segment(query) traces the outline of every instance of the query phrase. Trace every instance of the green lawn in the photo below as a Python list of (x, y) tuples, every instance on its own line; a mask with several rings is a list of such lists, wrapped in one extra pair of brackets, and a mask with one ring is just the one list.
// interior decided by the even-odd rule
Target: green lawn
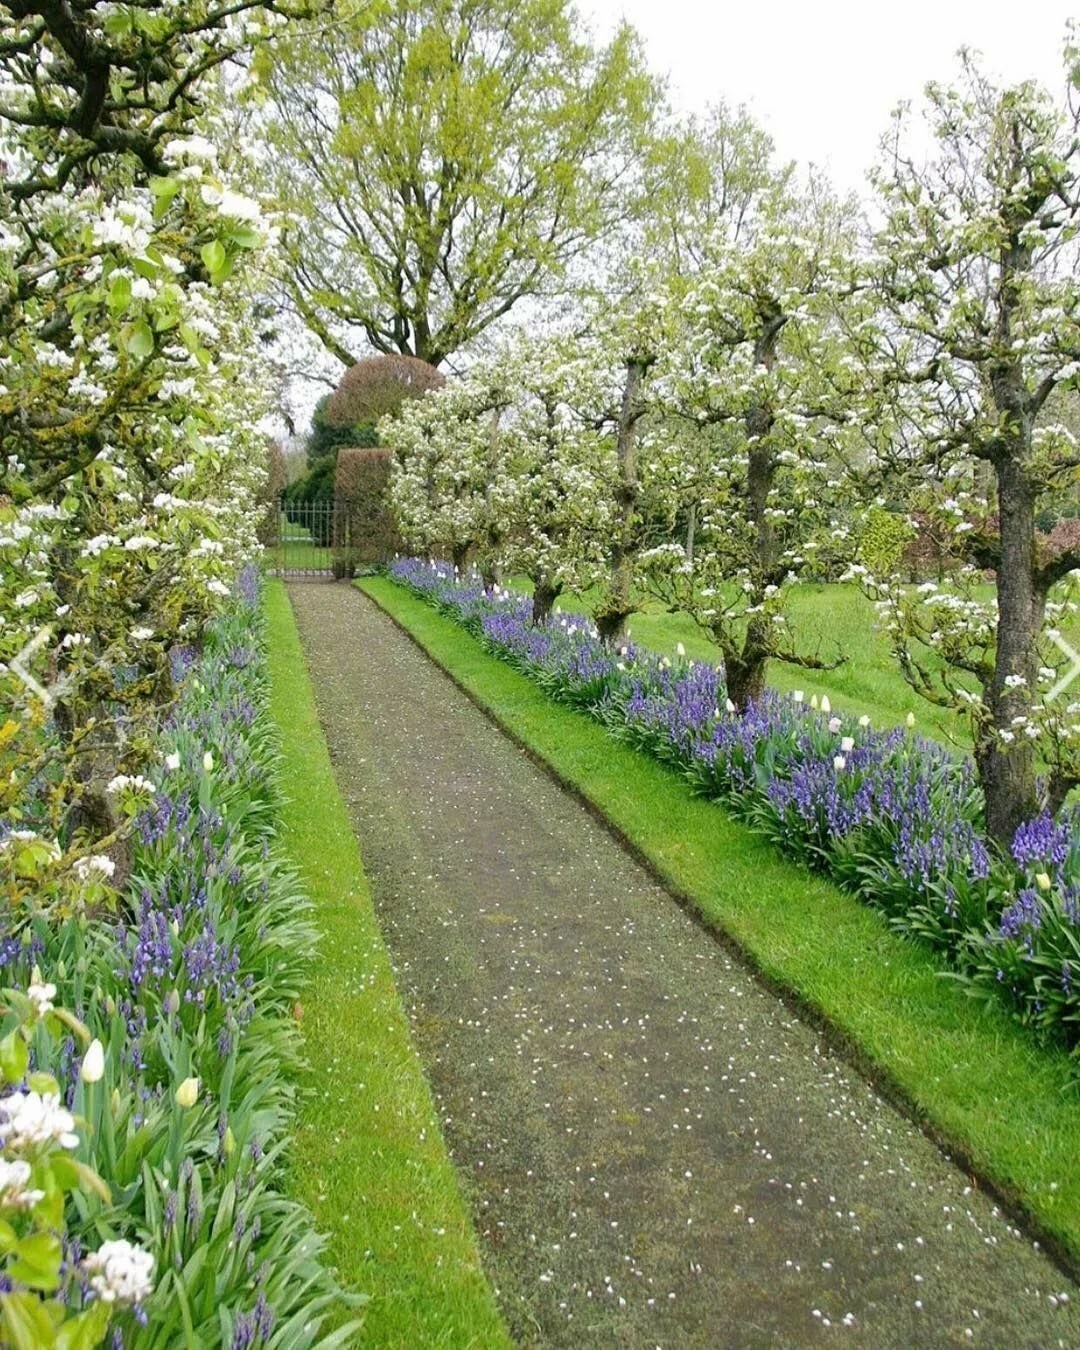
[(300, 1012), (308, 1063), (291, 1160), (293, 1193), (314, 1211), (320, 1229), (329, 1235), (331, 1258), (345, 1286), (371, 1295), (365, 1317), (364, 1343), (380, 1347), (471, 1347), (487, 1350), (510, 1344), (480, 1260), (455, 1170), (447, 1154), (429, 1088), (414, 1050), (364, 876), (357, 843), (333, 775), (288, 598), (281, 582), (269, 581), (266, 600), (272, 684), (271, 708), (282, 740), (282, 779), (287, 791), (280, 845), (313, 901), (322, 937), (320, 955)]
[(331, 544), (320, 545), (315, 539), (309, 526), (290, 520), (282, 510), (278, 518), (277, 543), (269, 546), (265, 549), (262, 560), (264, 570), (268, 572), (281, 572), (330, 571), (333, 564), (334, 549)]
[(977, 1005), (941, 973), (929, 952), (894, 936), (880, 916), (825, 880), (798, 867), (716, 805), (691, 796), (682, 779), (655, 761), (612, 739), (595, 722), (548, 699), (536, 684), (484, 651), (477, 641), (404, 588), (382, 577), (359, 582), (497, 721), (607, 818), (673, 891), (739, 947), (768, 980), (791, 996), (809, 1016), (823, 1023), (863, 1069), (966, 1164), (1025, 1212), (1048, 1244), (1065, 1254), (1074, 1272), (1080, 1265), (1080, 1100), (1062, 1090), (1069, 1069), (1065, 1054), (1040, 1047), (1001, 1010)]

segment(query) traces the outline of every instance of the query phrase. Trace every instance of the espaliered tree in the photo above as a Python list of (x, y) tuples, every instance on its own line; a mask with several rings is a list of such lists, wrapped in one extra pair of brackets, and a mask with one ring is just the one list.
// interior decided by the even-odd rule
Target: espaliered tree
[[(275, 34), (295, 6), (273, 3), (134, 4), (118, 8), (14, 0), (0, 6), (0, 237), (0, 661), (0, 701), (9, 717), (0, 740), (0, 826), (31, 818), (42, 837), (41, 867), (31, 875), (0, 858), (0, 880), (15, 912), (28, 914), (78, 880), (73, 865), (88, 848), (112, 848), (123, 880), (121, 833), (132, 806), (109, 787), (118, 769), (141, 767), (150, 714), (170, 697), (169, 651), (176, 643), (196, 641), (235, 576), (239, 560), (252, 554), (265, 439), (254, 428), (267, 403), (249, 289), (268, 238), (256, 203), (233, 190), (209, 138), (220, 99), (219, 67)], [(11, 663), (20, 654), (38, 686), (21, 681)]]
[(819, 558), (845, 530), (829, 518), (837, 425), (831, 418), (821, 368), (838, 358), (834, 312), (849, 264), (851, 242), (844, 226), (844, 207), (816, 180), (802, 197), (780, 182), (756, 202), (753, 217), (714, 235), (694, 283), (674, 290), (678, 337), (666, 350), (657, 381), (667, 418), (655, 424), (647, 466), (657, 494), (672, 501), (671, 519), (686, 502), (687, 470), (704, 461), (708, 472), (694, 471), (688, 482), (699, 489), (695, 546), (669, 540), (642, 555), (645, 583), (673, 607), (689, 613), (711, 636), (723, 653), (729, 697), (740, 710), (763, 692), (770, 659), (816, 668), (835, 663), (835, 656), (796, 642), (783, 612), (790, 585), (816, 570)]
[(459, 573), (463, 573), (472, 555), (487, 541), (491, 527), (492, 434), (493, 420), (509, 400), (505, 391), (482, 367), (474, 376), (447, 383), (445, 387), (402, 404), (396, 415), (383, 418), (378, 427), (381, 442), (394, 453), (388, 500), (402, 538), (413, 549), (448, 556)]
[[(1080, 381), (1080, 286), (1076, 273), (1080, 199), (1080, 98), (1077, 87), (1078, 52), (1068, 49), (1068, 97), (1060, 104), (1034, 84), (998, 89), (964, 56), (960, 87), (927, 86), (927, 114), (938, 147), (926, 168), (906, 155), (903, 122), (899, 119), (877, 184), (886, 216), (869, 272), (880, 314), (857, 328), (869, 387), (859, 419), (880, 432), (876, 452), (901, 472), (938, 484), (922, 505), (946, 527), (960, 569), (945, 588), (929, 582), (912, 594), (897, 577), (877, 577), (875, 583), (903, 671), (924, 697), (971, 712), (988, 829), (1004, 846), (1045, 801), (1055, 806), (1080, 776), (1080, 689), (1074, 684), (1048, 699), (1066, 662), (1051, 640), (1070, 599), (1064, 588), (1080, 564), (1076, 541), (1040, 539), (1035, 528), (1040, 505), (1080, 489), (1080, 450), (1075, 436), (1053, 410), (1055, 400)], [(986, 576), (996, 577), (996, 598), (985, 598)], [(1039, 791), (1040, 762), (1048, 774), (1048, 796)]]
[(605, 540), (609, 534), (613, 505), (610, 495), (614, 458), (611, 437), (599, 426), (594, 412), (603, 396), (592, 366), (576, 341), (519, 341), (495, 362), (499, 382), (510, 398), (496, 425), (497, 447), (489, 493), (490, 510), (501, 524), (496, 556), (503, 571), (528, 576), (533, 584), (533, 623), (545, 621), (563, 589), (582, 590), (592, 587), (605, 575)]
[(331, 24), (299, 36), (276, 61), (260, 64), (267, 95), (265, 182), (288, 214), (286, 301), (340, 361), (351, 366), (362, 349), (413, 356), (436, 366), (481, 335), (525, 297), (548, 295), (564, 287), (566, 270), (633, 210), (641, 148), (657, 102), (657, 87), (644, 69), (637, 37), (624, 25), (602, 50), (591, 47), (568, 0), (340, 0)]

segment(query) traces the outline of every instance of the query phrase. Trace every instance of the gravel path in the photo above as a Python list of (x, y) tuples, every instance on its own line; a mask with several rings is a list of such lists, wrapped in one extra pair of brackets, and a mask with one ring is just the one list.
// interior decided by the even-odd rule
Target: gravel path
[(863, 1347), (1080, 1346), (1080, 1295), (1050, 1262), (947, 1159), (685, 915), (584, 809), (531, 763), (364, 597), (351, 587), (307, 584), (290, 589), (340, 785), (352, 815), (418, 1045), (440, 1105), (446, 1137), (467, 1185), (489, 1272), (517, 1341), (536, 1346), (793, 1347), (833, 1343)]

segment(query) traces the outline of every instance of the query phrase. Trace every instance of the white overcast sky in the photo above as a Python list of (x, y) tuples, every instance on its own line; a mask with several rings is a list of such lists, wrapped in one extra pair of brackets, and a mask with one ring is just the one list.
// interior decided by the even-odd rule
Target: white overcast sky
[(597, 39), (606, 39), (624, 16), (641, 34), (651, 69), (668, 77), (671, 100), (681, 111), (698, 111), (721, 98), (731, 105), (745, 103), (774, 138), (780, 156), (826, 167), (839, 189), (863, 191), (864, 178), (893, 109), (902, 99), (917, 101), (928, 79), (948, 80), (957, 69), (955, 53), (964, 44), (984, 53), (986, 70), (1011, 83), (1034, 76), (1058, 94), (1065, 88), (1061, 52), (1068, 17), (1080, 17), (1080, 1), (1030, 0), (834, 0), (744, 0), (740, 4), (706, 0), (577, 0), (577, 7)]

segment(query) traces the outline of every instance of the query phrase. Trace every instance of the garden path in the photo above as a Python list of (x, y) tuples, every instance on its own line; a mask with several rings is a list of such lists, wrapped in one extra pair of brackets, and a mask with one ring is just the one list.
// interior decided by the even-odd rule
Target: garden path
[(488, 1270), (516, 1340), (536, 1346), (795, 1347), (832, 1341), (863, 1347), (1080, 1345), (1080, 1293), (940, 1152), (690, 918), (585, 809), (530, 761), (367, 598), (348, 586), (301, 584), (290, 588), (335, 769), (359, 837), (377, 907), (452, 1152), (465, 1181)]

